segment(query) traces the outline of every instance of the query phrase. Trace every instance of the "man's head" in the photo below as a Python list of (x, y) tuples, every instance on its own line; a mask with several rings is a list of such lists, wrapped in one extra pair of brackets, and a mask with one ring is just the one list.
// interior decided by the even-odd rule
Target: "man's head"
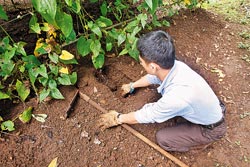
[(160, 66), (161, 68), (166, 69), (170, 69), (173, 67), (175, 59), (175, 49), (171, 36), (167, 33), (163, 31), (159, 30), (158, 31), (154, 31), (146, 34), (141, 37), (138, 41), (137, 43), (137, 47), (140, 53), (140, 58), (141, 58), (147, 63), (154, 63)]

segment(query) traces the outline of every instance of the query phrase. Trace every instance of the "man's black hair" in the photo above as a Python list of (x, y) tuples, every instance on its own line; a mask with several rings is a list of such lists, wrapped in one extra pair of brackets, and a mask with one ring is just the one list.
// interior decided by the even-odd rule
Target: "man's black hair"
[(173, 41), (170, 35), (166, 32), (159, 30), (157, 31), (153, 31), (148, 33), (144, 35), (138, 40), (137, 45), (137, 49), (139, 50), (141, 58), (147, 62), (153, 62), (157, 64), (161, 67), (165, 69), (169, 69), (173, 67), (175, 59), (175, 49)]

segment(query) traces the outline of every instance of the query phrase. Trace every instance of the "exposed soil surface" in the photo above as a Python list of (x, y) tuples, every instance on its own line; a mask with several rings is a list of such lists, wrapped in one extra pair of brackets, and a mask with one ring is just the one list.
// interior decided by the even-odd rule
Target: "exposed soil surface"
[[(35, 106), (34, 113), (43, 113), (49, 115), (44, 124), (32, 119), (30, 124), (25, 125), (17, 120), (15, 121), (16, 131), (9, 134), (2, 134), (0, 142), (0, 167), (47, 167), (53, 158), (58, 157), (59, 167), (160, 167), (177, 166), (177, 165), (121, 127), (115, 127), (99, 133), (95, 126), (95, 122), (101, 112), (82, 99), (78, 98), (68, 118), (62, 119), (69, 104), (77, 88), (73, 87), (61, 87), (65, 100), (55, 100), (37, 105), (34, 98), (25, 103), (11, 107), (11, 114), (5, 117), (13, 117), (27, 106)], [(160, 28), (170, 33), (174, 39), (176, 47), (177, 58), (186, 63), (203, 76), (226, 105), (227, 107), (226, 120), (228, 124), (228, 131), (224, 138), (204, 149), (196, 150), (185, 153), (170, 152), (171, 154), (190, 166), (197, 167), (229, 166), (236, 167), (245, 167), (250, 166), (250, 147), (249, 143), (250, 133), (250, 104), (249, 100), (250, 88), (250, 64), (241, 59), (247, 50), (238, 49), (238, 43), (243, 40), (238, 34), (249, 27), (232, 23), (225, 22), (215, 15), (202, 10), (198, 10), (194, 12), (184, 11), (172, 19), (170, 28)], [(80, 91), (88, 96), (107, 110), (114, 109), (120, 112), (125, 113), (138, 109), (148, 102), (154, 102), (160, 97), (157, 93), (155, 87), (139, 89), (133, 94), (125, 98), (120, 96), (120, 89), (121, 85), (138, 79), (146, 73), (138, 62), (127, 56), (116, 58), (107, 58), (104, 70), (98, 74), (87, 59), (79, 60), (81, 64), (77, 68), (79, 79), (77, 85)], [(165, 126), (170, 126), (175, 120), (170, 120), (162, 124), (133, 125), (132, 127), (151, 140), (155, 142), (155, 132)], [(71, 52), (75, 52), (75, 46), (71, 46)]]

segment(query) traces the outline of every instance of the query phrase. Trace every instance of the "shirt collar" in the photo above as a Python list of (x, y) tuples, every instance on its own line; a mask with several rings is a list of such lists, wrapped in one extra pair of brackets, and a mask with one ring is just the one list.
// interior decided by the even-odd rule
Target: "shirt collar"
[(158, 93), (161, 93), (163, 96), (164, 92), (164, 88), (168, 86), (169, 85), (171, 81), (174, 77), (177, 71), (176, 68), (177, 70), (177, 61), (176, 59), (173, 67), (172, 67), (170, 71), (164, 79), (160, 85), (157, 89)]

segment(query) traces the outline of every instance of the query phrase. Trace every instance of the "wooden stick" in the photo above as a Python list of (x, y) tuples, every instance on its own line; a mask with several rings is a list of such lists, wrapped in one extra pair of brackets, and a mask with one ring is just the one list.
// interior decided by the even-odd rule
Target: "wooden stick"
[[(121, 126), (126, 129), (134, 135), (143, 141), (147, 144), (152, 147), (158, 151), (166, 157), (171, 160), (175, 163), (181, 167), (188, 167), (187, 165), (169, 153), (167, 152), (159, 146), (153, 142), (151, 141), (140, 133), (128, 125), (126, 124), (122, 124)], [(79, 92), (80, 96), (80, 97), (93, 106), (99, 110), (103, 113), (107, 113), (108, 111), (103, 108), (98, 104), (92, 100), (86, 94)]]
[(77, 95), (78, 97), (79, 92), (78, 88), (77, 90), (74, 94), (73, 97), (70, 102), (68, 107), (67, 107), (64, 115), (64, 119), (68, 118), (71, 112), (71, 109), (76, 100)]

